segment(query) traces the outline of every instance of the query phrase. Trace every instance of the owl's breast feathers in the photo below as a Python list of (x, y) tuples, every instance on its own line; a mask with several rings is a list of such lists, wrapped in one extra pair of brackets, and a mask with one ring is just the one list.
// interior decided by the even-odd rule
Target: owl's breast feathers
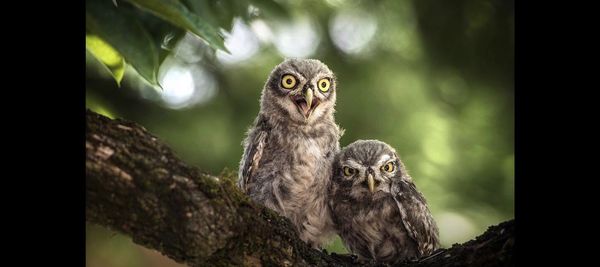
[(325, 200), (330, 177), (333, 157), (339, 150), (339, 128), (335, 123), (327, 121), (306, 125), (285, 124), (280, 122), (274, 123), (259, 115), (253, 128), (249, 131), (244, 143), (244, 154), (240, 163), (239, 179), (238, 184), (241, 189), (254, 200), (268, 207), (289, 218), (299, 231), (301, 239), (314, 245), (318, 245), (330, 235), (325, 232), (332, 232), (329, 212)]
[(316, 173), (319, 177), (324, 175), (323, 171), (330, 168), (329, 164), (339, 149), (339, 140), (341, 132), (338, 126), (332, 121), (326, 120), (310, 125), (300, 125), (287, 122), (270, 120), (261, 114), (257, 119), (254, 126), (248, 133), (244, 143), (244, 154), (240, 163), (239, 178), (240, 188), (245, 191), (248, 184), (252, 182), (254, 176), (260, 175), (257, 171), (266, 165), (273, 164), (294, 177), (298, 182), (299, 176), (306, 176), (312, 180)]
[(401, 224), (401, 216), (391, 195), (379, 191), (386, 196), (374, 197), (371, 199), (353, 199), (349, 198), (343, 193), (337, 194), (333, 197), (336, 202), (331, 205), (334, 220), (339, 234), (344, 241), (346, 247), (360, 258), (371, 259), (390, 263), (400, 259), (413, 258), (417, 257), (417, 243), (410, 237)]
[[(293, 124), (281, 125), (273, 125), (268, 135), (264, 153), (267, 153), (271, 156), (263, 156), (260, 164), (274, 164), (278, 169), (281, 191), (289, 192), (292, 198), (297, 196), (301, 198), (302, 192), (308, 190), (315, 190), (315, 186), (322, 190), (330, 179), (331, 171), (331, 163), (335, 154), (339, 149), (339, 130), (336, 124), (325, 121), (311, 125), (297, 125)], [(307, 195), (315, 195), (313, 193)]]

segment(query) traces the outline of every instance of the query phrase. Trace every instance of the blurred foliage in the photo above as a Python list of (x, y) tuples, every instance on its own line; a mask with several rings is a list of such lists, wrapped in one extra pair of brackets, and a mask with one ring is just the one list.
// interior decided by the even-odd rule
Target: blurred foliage
[[(159, 85), (156, 77), (158, 68), (170, 50), (170, 44), (175, 43), (187, 32), (193, 33), (204, 41), (211, 48), (228, 52), (219, 28), (229, 29), (234, 17), (238, 16), (248, 21), (252, 13), (248, 11), (250, 4), (264, 9), (266, 14), (273, 14), (275, 18), (287, 13), (278, 2), (267, 0), (206, 1), (200, 0), (127, 0), (123, 1), (111, 0), (86, 0), (86, 34), (92, 38), (86, 38), (86, 48), (112, 71), (118, 85), (122, 77), (122, 67), (115, 71), (113, 65), (102, 59), (115, 57), (112, 47), (123, 55), (119, 60), (121, 65), (128, 61), (144, 80), (154, 85)], [(97, 49), (99, 43), (107, 49)]]
[[(424, 194), (439, 225), (443, 246), (469, 240), (493, 224), (514, 217), (514, 2), (495, 0), (459, 0), (450, 2), (426, 0), (402, 1), (389, 0), (367, 1), (336, 0), (272, 1), (192, 1), (133, 1), (87, 0), (86, 106), (97, 112), (138, 122), (165, 141), (187, 162), (214, 173), (219, 173), (225, 168), (236, 170), (242, 153), (241, 140), (258, 112), (260, 92), (271, 69), (286, 57), (297, 56), (321, 59), (335, 72), (339, 80), (336, 120), (346, 131), (340, 142), (344, 146), (357, 139), (381, 139), (396, 148), (419, 188)], [(100, 255), (124, 253), (141, 262), (143, 257), (127, 237), (110, 237), (105, 230), (90, 228), (88, 232), (88, 265), (93, 266), (139, 266), (134, 264), (101, 262)], [(327, 251), (345, 251), (338, 238)], [(93, 10), (96, 5), (111, 10), (104, 13)], [(223, 44), (211, 32), (224, 37)], [(217, 49), (223, 45), (230, 53)]]

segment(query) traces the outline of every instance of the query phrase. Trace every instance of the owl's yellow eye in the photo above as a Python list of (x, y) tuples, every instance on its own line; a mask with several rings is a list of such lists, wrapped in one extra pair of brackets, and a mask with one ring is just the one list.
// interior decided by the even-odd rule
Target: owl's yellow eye
[(330, 86), (330, 82), (329, 79), (324, 78), (324, 79), (319, 80), (318, 85), (319, 90), (323, 92), (327, 92), (328, 91)]
[(355, 174), (356, 170), (352, 168), (345, 166), (343, 168), (343, 172), (345, 176), (351, 176)]
[(395, 169), (395, 164), (394, 166), (393, 162), (389, 162), (380, 168), (383, 169), (381, 170), (388, 172), (393, 172)]
[(290, 89), (294, 88), (297, 82), (295, 77), (293, 75), (287, 74), (288, 75), (284, 75), (281, 80), (281, 84), (283, 88)]

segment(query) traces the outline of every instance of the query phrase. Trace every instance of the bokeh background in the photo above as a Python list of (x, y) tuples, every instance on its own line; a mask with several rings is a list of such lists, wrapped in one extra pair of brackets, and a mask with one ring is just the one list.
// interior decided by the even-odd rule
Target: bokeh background
[[(399, 1), (393, 0), (369, 1), (332, 0), (323, 1), (275, 1), (288, 10), (285, 16), (263, 17), (262, 8), (248, 6), (246, 17), (224, 16), (228, 26), (223, 26), (225, 45), (230, 53), (214, 52), (199, 38), (189, 33), (172, 46), (157, 72), (157, 79), (162, 88), (148, 84), (131, 66), (125, 67), (122, 81), (118, 86), (111, 74), (90, 52), (86, 51), (86, 107), (112, 118), (123, 118), (137, 122), (169, 144), (184, 161), (218, 175), (224, 169), (236, 170), (242, 153), (241, 140), (258, 112), (260, 91), (271, 69), (287, 57), (316, 58), (326, 63), (338, 76), (337, 121), (346, 131), (340, 142), (343, 147), (357, 139), (380, 139), (396, 148), (419, 188), (426, 197), (440, 229), (442, 245), (446, 247), (472, 239), (492, 225), (514, 217), (514, 1), (478, 0), (436, 1), (430, 0)], [(129, 238), (95, 225), (86, 225), (86, 257), (88, 266), (182, 266), (154, 251), (135, 245)], [(328, 247), (327, 251), (346, 252), (338, 238)]]

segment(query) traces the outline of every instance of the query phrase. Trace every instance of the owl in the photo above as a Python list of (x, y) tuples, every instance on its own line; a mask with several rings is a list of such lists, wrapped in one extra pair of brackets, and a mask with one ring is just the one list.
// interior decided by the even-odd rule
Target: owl
[(375, 140), (358, 140), (347, 146), (334, 157), (334, 173), (330, 187), (330, 197), (328, 201), (336, 228), (347, 249), (362, 259), (373, 259), (380, 262), (391, 264), (406, 260), (414, 259), (428, 255), (439, 247), (438, 230), (435, 222), (429, 210), (425, 199), (416, 187), (395, 150), (390, 146), (383, 142)]
[(300, 238), (314, 248), (319, 248), (335, 233), (326, 200), (329, 183), (331, 179), (333, 158), (339, 150), (339, 139), (342, 133), (334, 119), (336, 96), (336, 79), (331, 70), (322, 62), (312, 59), (287, 59), (273, 69), (264, 86), (260, 101), (260, 110), (243, 143), (244, 151), (239, 168), (238, 187), (252, 199), (288, 218), (298, 231)]

